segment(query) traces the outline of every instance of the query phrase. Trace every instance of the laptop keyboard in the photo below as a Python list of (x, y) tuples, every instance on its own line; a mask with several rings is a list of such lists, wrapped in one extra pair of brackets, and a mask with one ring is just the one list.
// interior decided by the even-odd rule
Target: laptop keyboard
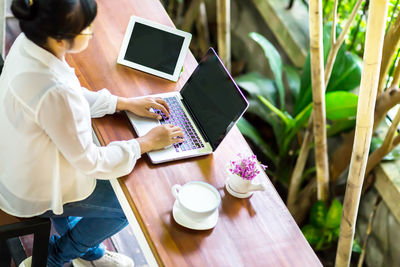
[(161, 110), (155, 109), (154, 108), (154, 112), (162, 116), (162, 118), (160, 121), (161, 124), (170, 124), (178, 126), (183, 130), (184, 134), (184, 142), (180, 143), (177, 143), (173, 145), (176, 151), (176, 152), (187, 151), (191, 150), (200, 149), (204, 147), (203, 143), (195, 131), (192, 125), (183, 110), (176, 97), (171, 97), (167, 98), (164, 98), (168, 105), (170, 110), (170, 115), (168, 119)]

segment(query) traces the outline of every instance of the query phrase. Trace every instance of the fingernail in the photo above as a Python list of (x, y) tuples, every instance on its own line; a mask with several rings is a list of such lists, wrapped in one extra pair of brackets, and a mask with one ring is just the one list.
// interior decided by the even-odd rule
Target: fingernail
[(160, 116), (158, 116), (157, 119), (160, 120), (163, 118)]

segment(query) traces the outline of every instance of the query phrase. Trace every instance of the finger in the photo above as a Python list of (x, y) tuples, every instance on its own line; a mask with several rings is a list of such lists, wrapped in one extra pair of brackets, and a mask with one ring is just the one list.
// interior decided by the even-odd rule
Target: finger
[(171, 142), (174, 144), (178, 143), (182, 143), (186, 140), (185, 139), (181, 138), (172, 138)]
[(167, 113), (164, 113), (167, 114), (168, 112), (168, 117), (169, 116), (170, 110), (168, 105), (164, 99), (158, 98), (154, 100), (156, 101), (155, 102), (165, 108), (166, 112), (167, 110)]
[(167, 103), (164, 99), (160, 98), (156, 98), (155, 101), (160, 104), (164, 106), (168, 111), (169, 113), (170, 111), (169, 107)]
[(178, 126), (174, 126), (170, 128), (170, 132), (172, 133), (177, 132), (183, 132), (183, 130)]
[(171, 137), (176, 138), (182, 138), (184, 137), (184, 133), (181, 131), (175, 131), (177, 132), (172, 132), (171, 135)]
[(162, 116), (156, 113), (151, 111), (147, 111), (146, 114), (147, 112), (147, 117), (153, 118), (159, 120), (163, 119), (162, 118)]
[(160, 110), (168, 117), (169, 117), (169, 113), (167, 109), (162, 105), (157, 103), (153, 103), (152, 106), (152, 107)]
[(184, 139), (182, 138), (174, 138), (176, 139), (172, 139), (172, 143), (176, 144), (174, 143), (180, 143), (184, 142)]
[(175, 127), (170, 129), (171, 133), (181, 132), (184, 133), (184, 132), (179, 126), (175, 126)]
[(170, 133), (179, 131), (183, 132), (183, 130), (178, 126), (171, 124), (165, 124), (166, 127), (167, 125), (167, 129), (168, 129)]

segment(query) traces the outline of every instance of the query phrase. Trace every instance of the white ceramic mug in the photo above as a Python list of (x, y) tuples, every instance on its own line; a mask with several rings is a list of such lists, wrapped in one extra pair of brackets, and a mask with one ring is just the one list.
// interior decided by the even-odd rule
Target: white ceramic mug
[(178, 184), (174, 185), (171, 189), (172, 193), (176, 199), (182, 211), (188, 216), (194, 219), (200, 219), (205, 218), (213, 214), (220, 204), (221, 198), (216, 188), (209, 184), (201, 181), (192, 181), (194, 182), (189, 182), (182, 186)]

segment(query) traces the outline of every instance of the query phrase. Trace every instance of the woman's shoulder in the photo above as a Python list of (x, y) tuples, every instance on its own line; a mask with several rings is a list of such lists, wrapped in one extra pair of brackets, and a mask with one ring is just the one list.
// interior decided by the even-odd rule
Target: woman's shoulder
[(31, 73), (37, 74), (50, 80), (56, 80), (64, 75), (65, 71), (69, 70), (62, 61), (57, 58), (45, 49), (39, 46), (30, 40), (22, 33), (17, 38), (13, 44), (8, 55), (7, 56), (4, 65), (5, 70), (8, 71), (8, 75), (11, 79), (15, 77), (20, 77), (28, 75)]

